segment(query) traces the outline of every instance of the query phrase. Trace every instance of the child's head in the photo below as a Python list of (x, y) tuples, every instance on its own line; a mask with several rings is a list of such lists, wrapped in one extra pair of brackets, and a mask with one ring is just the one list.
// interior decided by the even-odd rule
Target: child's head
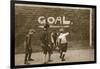
[(35, 33), (35, 30), (33, 29), (29, 29), (29, 34), (31, 34)]

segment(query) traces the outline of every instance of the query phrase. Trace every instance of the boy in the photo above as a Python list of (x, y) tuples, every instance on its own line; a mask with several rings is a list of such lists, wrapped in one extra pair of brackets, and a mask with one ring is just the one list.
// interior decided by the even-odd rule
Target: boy
[[(40, 39), (42, 43), (42, 47), (44, 55), (44, 59), (45, 61), (44, 62), (45, 64), (51, 61), (52, 61), (51, 58), (52, 50), (50, 38), (50, 34), (48, 28), (49, 30), (49, 26), (50, 25), (46, 24), (45, 25), (42, 32), (41, 37)], [(48, 59), (47, 60), (47, 58), (48, 58)]]
[(69, 32), (64, 33), (64, 29), (60, 29), (60, 35), (58, 37), (58, 45), (60, 53), (60, 57), (62, 61), (65, 61), (65, 54), (67, 49), (68, 43), (67, 39), (66, 38), (67, 35), (69, 35)]
[(31, 58), (32, 52), (31, 40), (32, 38), (33, 33), (35, 33), (35, 30), (34, 29), (30, 29), (28, 32), (28, 34), (26, 36), (25, 43), (24, 41), (25, 51), (25, 57), (24, 64), (29, 64), (28, 61), (32, 61), (35, 60)]

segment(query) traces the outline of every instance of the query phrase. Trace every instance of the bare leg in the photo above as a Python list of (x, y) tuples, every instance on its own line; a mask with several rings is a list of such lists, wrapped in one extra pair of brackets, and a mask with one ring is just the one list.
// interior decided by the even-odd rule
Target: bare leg
[(51, 59), (51, 53), (49, 53), (48, 56), (48, 62), (49, 62), (53, 61)]
[(48, 54), (48, 60), (51, 60), (51, 54)]
[(60, 49), (60, 58), (62, 58), (62, 51)]
[(67, 52), (63, 52), (62, 55), (62, 61), (65, 61), (65, 53)]
[(27, 54), (29, 53), (25, 53), (25, 57), (24, 64), (29, 64), (28, 61), (28, 59), (27, 59), (29, 55)]
[(29, 53), (28, 61), (29, 59), (30, 61), (32, 53)]
[(48, 63), (47, 62), (47, 54), (44, 54), (44, 64)]
[(32, 53), (32, 49), (30, 49), (29, 54), (28, 60), (30, 61), (34, 61), (35, 60), (31, 58)]

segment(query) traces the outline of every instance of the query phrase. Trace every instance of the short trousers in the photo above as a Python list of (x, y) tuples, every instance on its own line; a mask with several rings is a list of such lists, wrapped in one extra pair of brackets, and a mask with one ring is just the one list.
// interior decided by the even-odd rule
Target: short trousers
[(63, 43), (65, 44), (61, 44), (57, 47), (59, 47), (59, 50), (63, 51), (61, 52), (66, 52), (68, 47), (68, 43)]
[(32, 53), (32, 48), (26, 48), (25, 51), (25, 53)]
[(48, 54), (46, 53), (52, 54), (53, 53), (52, 46), (44, 45), (43, 44), (42, 49), (44, 54)]

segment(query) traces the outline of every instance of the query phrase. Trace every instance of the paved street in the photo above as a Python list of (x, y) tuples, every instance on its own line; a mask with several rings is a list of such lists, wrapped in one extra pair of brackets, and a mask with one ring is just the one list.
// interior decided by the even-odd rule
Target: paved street
[[(61, 61), (59, 57), (59, 53), (58, 52), (54, 52), (53, 56), (52, 54), (52, 59), (53, 61), (49, 63), (61, 63), (70, 62), (74, 62), (87, 61), (93, 61), (94, 59), (94, 49), (82, 49), (80, 50), (68, 50), (66, 53), (66, 57), (65, 55), (66, 61)], [(41, 52), (36, 52), (38, 53), (34, 53), (33, 52), (32, 57), (34, 60), (35, 61), (30, 61), (30, 64), (34, 64), (32, 65), (37, 64), (43, 64), (43, 53)], [(15, 57), (15, 65), (24, 65), (24, 54), (16, 54)]]

